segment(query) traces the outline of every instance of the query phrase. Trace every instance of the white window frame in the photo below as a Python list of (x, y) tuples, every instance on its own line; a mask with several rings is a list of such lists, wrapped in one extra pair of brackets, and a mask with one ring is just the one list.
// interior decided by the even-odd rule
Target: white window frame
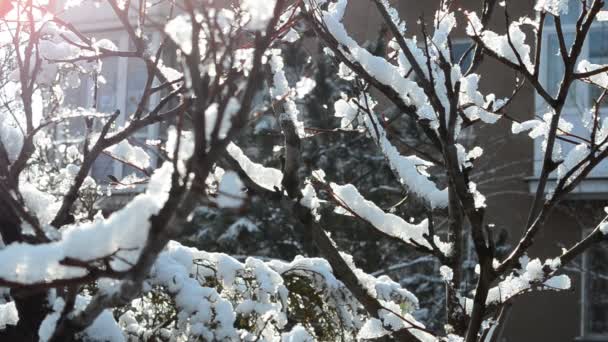
[[(570, 198), (577, 198), (590, 199), (605, 198), (608, 193), (608, 161), (604, 161), (597, 166), (591, 173), (588, 178), (583, 181), (569, 194)], [(542, 39), (540, 61), (541, 65), (539, 77), (539, 81), (546, 89), (548, 88), (549, 62), (549, 58), (561, 64), (561, 57), (556, 55), (557, 51), (548, 49), (549, 37), (557, 34), (554, 24), (551, 22), (545, 22)], [(562, 117), (568, 120), (581, 115), (581, 111), (587, 109), (591, 86), (578, 81), (574, 81), (570, 91), (576, 92), (575, 100), (579, 100), (573, 105), (571, 103), (562, 110)], [(542, 139), (534, 139), (533, 175), (528, 180), (529, 191), (533, 193), (536, 191), (538, 184), (538, 178), (541, 172), (544, 154), (541, 150)], [(548, 111), (548, 106), (544, 99), (535, 91), (534, 100), (534, 113), (540, 117)], [(576, 32), (575, 23), (562, 22), (562, 32), (566, 35)], [(590, 50), (589, 45), (589, 35), (583, 47), (579, 60), (588, 59)], [(546, 190), (547, 193), (556, 185), (555, 178), (550, 177)], [(603, 106), (600, 110), (600, 115), (604, 116), (608, 115), (608, 106)], [(597, 24), (591, 27), (589, 34), (599, 29)], [(585, 103), (579, 105), (580, 99)], [(577, 127), (575, 118), (575, 130)], [(569, 147), (564, 144), (563, 147)]]
[[(133, 113), (126, 113), (128, 73), (128, 63), (131, 58), (126, 58), (120, 57), (117, 61), (116, 76), (117, 84), (115, 88), (115, 93), (117, 108), (121, 112), (115, 122), (118, 127), (124, 126), (127, 120), (127, 115)], [(104, 30), (102, 31), (90, 31), (85, 33), (96, 36), (100, 39), (109, 39), (118, 42), (117, 47), (121, 51), (129, 51), (130, 37), (126, 32), (119, 30)], [(144, 137), (149, 140), (156, 140), (159, 136), (159, 123), (146, 126), (146, 133)], [(126, 167), (123, 163), (113, 160), (112, 167), (113, 176), (120, 179), (125, 175), (124, 168)], [(87, 90), (86, 94), (87, 98), (83, 102), (87, 108), (93, 108), (95, 104), (95, 100), (93, 92)], [(151, 35), (150, 46), (157, 47), (160, 45), (160, 33), (155, 31)], [(157, 91), (150, 98), (149, 102), (152, 107), (160, 101), (160, 96)], [(92, 80), (89, 76), (82, 85), (88, 89), (92, 89), (94, 85)], [(155, 158), (151, 158), (151, 165), (153, 168), (157, 167)], [(153, 86), (158, 86), (158, 82), (155, 78)], [(94, 165), (89, 173), (93, 172)], [(127, 75), (127, 77), (121, 77), (121, 75)]]

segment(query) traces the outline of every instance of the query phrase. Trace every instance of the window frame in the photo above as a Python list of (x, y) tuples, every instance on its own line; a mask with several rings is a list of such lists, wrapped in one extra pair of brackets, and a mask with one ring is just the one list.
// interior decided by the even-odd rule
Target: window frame
[[(458, 62), (462, 56), (463, 55), (459, 56), (454, 55), (454, 47), (457, 45), (462, 46), (467, 45), (467, 47), (464, 51), (465, 54), (470, 46), (471, 47), (474, 43), (469, 37), (460, 37), (458, 38), (451, 38), (452, 53), (454, 56), (455, 62)], [(472, 62), (474, 51), (475, 50), (472, 50), (467, 57), (463, 62), (465, 62), (469, 59), (468, 64), (466, 63), (465, 64), (461, 66), (461, 71), (464, 73), (468, 68)]]
[[(115, 124), (119, 127), (124, 126), (130, 113), (126, 113), (128, 90), (128, 62), (134, 58), (117, 57), (116, 80), (117, 84), (113, 93), (115, 97), (116, 109), (120, 110), (120, 114), (116, 119)], [(108, 39), (117, 42), (116, 46), (119, 51), (128, 51), (130, 48), (130, 38), (128, 34), (119, 28), (114, 27), (97, 30), (89, 30), (82, 32), (98, 39)], [(95, 104), (95, 100), (93, 92), (88, 90), (94, 88), (94, 80), (90, 77), (86, 77), (81, 83), (80, 87), (85, 87), (86, 91), (86, 99), (82, 99), (82, 106), (86, 108), (94, 108)], [(159, 123), (146, 126), (144, 135), (138, 132), (133, 135), (135, 137), (141, 137), (148, 140), (156, 140), (159, 136)], [(125, 170), (128, 166), (116, 160), (112, 160), (112, 175), (119, 179), (121, 179), (128, 174)], [(150, 46), (154, 48), (160, 46), (161, 34), (155, 30), (151, 33)], [(150, 96), (149, 105), (153, 106), (159, 103), (161, 95), (157, 92)], [(158, 160), (151, 155), (151, 168), (157, 168)], [(159, 81), (155, 77), (152, 86), (159, 86)], [(89, 176), (93, 176), (95, 163), (89, 172)], [(126, 75), (126, 77), (119, 77), (122, 75)]]
[[(602, 333), (590, 332), (587, 320), (590, 319), (587, 305), (590, 301), (588, 285), (588, 267), (589, 255), (586, 251), (581, 257), (580, 288), (579, 294), (580, 302), (580, 319), (579, 323), (580, 335), (580, 340), (607, 340), (608, 332)], [(608, 167), (604, 166), (595, 170), (591, 173), (589, 178), (583, 181), (573, 192), (570, 197), (584, 200), (599, 199), (605, 199), (608, 192)], [(540, 83), (547, 88), (551, 68), (550, 59), (555, 59), (558, 63), (562, 63), (561, 56), (555, 55), (556, 51), (549, 50), (549, 40), (551, 35), (558, 36), (553, 21), (546, 22), (543, 31), (540, 59), (541, 66), (539, 77)], [(575, 91), (574, 103), (565, 106), (561, 116), (567, 119), (575, 118), (583, 111), (589, 109), (589, 103), (592, 86), (576, 80), (571, 91)], [(532, 193), (536, 190), (542, 165), (541, 141), (537, 138), (534, 143), (533, 175), (529, 182), (529, 188)], [(579, 60), (590, 59), (590, 36), (592, 32), (606, 29), (601, 26), (605, 24), (593, 24), (585, 43)], [(545, 101), (539, 94), (535, 92), (534, 99), (534, 114), (541, 115), (547, 112), (547, 105)], [(576, 26), (574, 22), (562, 22), (562, 30), (565, 35), (576, 32)], [(600, 116), (608, 116), (608, 106), (604, 105), (600, 109)], [(584, 237), (590, 232), (585, 229), (581, 229), (581, 236)], [(580, 3), (576, 2), (576, 11), (580, 11)], [(551, 181), (547, 190), (554, 186), (555, 182)]]
[[(589, 252), (585, 251), (581, 256), (581, 261), (580, 284), (581, 289), (580, 294), (580, 301), (581, 305), (580, 310), (580, 334), (581, 340), (600, 341), (605, 341), (608, 337), (608, 331), (602, 333), (598, 333), (589, 331), (588, 312), (587, 304), (590, 302), (588, 294), (588, 286), (589, 259)], [(591, 233), (593, 229), (581, 229), (581, 238), (585, 237)]]
[[(590, 173), (589, 177), (572, 191), (571, 197), (594, 198), (608, 194), (608, 161), (603, 161)], [(582, 128), (579, 123), (582, 111), (589, 109), (588, 105), (592, 86), (576, 80), (571, 87), (570, 92), (575, 92), (574, 104), (567, 102), (562, 111), (562, 117), (573, 122), (574, 130)], [(551, 69), (550, 58), (559, 63), (563, 63), (557, 51), (549, 51), (549, 37), (557, 34), (553, 21), (549, 19), (549, 13), (545, 22), (541, 44), (539, 83), (548, 89), (549, 75)], [(533, 143), (534, 147), (532, 176), (527, 180), (530, 192), (536, 191), (539, 176), (541, 172), (544, 154), (541, 147), (542, 143), (541, 139), (535, 139)], [(546, 101), (535, 91), (534, 96), (534, 114), (540, 117), (549, 110)], [(589, 59), (590, 54), (589, 37), (592, 32), (601, 30), (601, 26), (596, 23), (590, 28), (588, 39), (586, 39), (579, 60)], [(562, 22), (562, 32), (566, 35), (576, 32), (576, 22)], [(600, 107), (600, 116), (608, 116), (608, 104)], [(556, 185), (555, 178), (550, 175), (550, 181), (546, 190), (548, 192)], [(579, 12), (581, 4), (577, 2), (572, 2), (577, 6), (575, 10)]]

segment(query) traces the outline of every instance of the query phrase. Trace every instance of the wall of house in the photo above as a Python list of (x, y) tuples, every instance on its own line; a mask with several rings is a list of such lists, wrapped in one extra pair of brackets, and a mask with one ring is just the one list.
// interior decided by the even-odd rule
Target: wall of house
[[(118, 29), (122, 27), (111, 6), (105, 1), (83, 1), (80, 6), (65, 9), (64, 5), (68, 0), (55, 0), (57, 12), (61, 18), (73, 24), (80, 30), (84, 32), (89, 31), (98, 31)], [(154, 19), (161, 18), (169, 12), (168, 2), (157, 2), (159, 3), (147, 9), (147, 14), (149, 18), (147, 24), (152, 25), (163, 21)], [(135, 6), (132, 2), (129, 18), (133, 24), (137, 22), (137, 11)]]
[[(480, 189), (487, 197), (487, 223), (494, 223), (497, 230), (507, 230), (510, 244), (516, 244), (523, 232), (531, 200), (525, 178), (533, 173), (533, 142), (524, 134), (515, 136), (511, 135), (511, 123), (502, 119), (498, 124), (475, 130), (474, 135), (478, 145), (484, 146), (485, 154), (478, 163), (480, 171), (475, 177)], [(522, 297), (517, 300), (505, 327), (504, 341), (512, 342), (543, 341), (570, 342), (580, 334), (580, 282), (574, 275), (573, 280), (574, 291), (559, 293), (544, 293), (540, 295)], [(568, 208), (560, 207), (552, 215), (545, 229), (539, 234), (532, 252), (532, 257), (551, 257), (559, 255), (561, 248), (569, 245), (581, 236), (581, 227)], [(380, 29), (380, 18), (372, 1), (366, 0), (351, 0), (347, 14), (349, 29), (359, 41), (375, 40)], [(482, 88), (487, 91), (496, 93), (498, 97), (508, 96), (513, 89), (516, 75), (506, 68), (487, 58), (479, 69)], [(419, 19), (429, 27), (432, 25), (434, 12), (440, 1), (400, 0), (391, 0), (408, 24), (409, 32), (421, 32), (416, 23)], [(115, 25), (116, 21), (111, 21), (112, 11), (101, 1), (101, 7), (90, 6), (71, 13), (68, 17), (83, 29), (98, 29)], [(526, 120), (533, 117), (535, 108), (533, 90), (526, 85), (510, 108), (510, 114), (517, 119)], [(507, 1), (513, 19), (530, 12), (534, 5), (535, 0)], [(455, 6), (471, 10), (478, 10), (482, 0), (454, 0)], [(497, 11), (493, 25), (499, 31), (504, 31), (504, 22), (501, 12)], [(458, 34), (464, 38), (465, 21), (459, 16)]]
[[(496, 230), (506, 230), (509, 236), (508, 243), (515, 245), (522, 235), (531, 201), (526, 178), (533, 174), (533, 141), (525, 134), (511, 135), (511, 122), (503, 119), (496, 124), (483, 127), (474, 132), (475, 140), (486, 151), (477, 164), (480, 169), (475, 177), (481, 191), (487, 198), (486, 222), (496, 224)], [(503, 341), (510, 342), (545, 341), (570, 342), (580, 335), (580, 281), (575, 273), (572, 277), (574, 290), (560, 293), (551, 292), (521, 297), (516, 300), (504, 330)], [(581, 236), (581, 228), (568, 208), (560, 207), (554, 211), (545, 229), (538, 233), (531, 257), (554, 257), (559, 255), (562, 247), (568, 247)], [(380, 19), (373, 1), (350, 1), (347, 17), (349, 29), (359, 41), (377, 39)], [(516, 74), (493, 60), (487, 59), (480, 65), (481, 87), (484, 91), (496, 93), (497, 97), (507, 97), (513, 90)], [(420, 34), (420, 27), (415, 23), (419, 20), (426, 24), (428, 28), (432, 27), (434, 12), (440, 1), (421, 1), (401, 0), (391, 2), (399, 11), (406, 22), (408, 31)], [(534, 93), (530, 86), (525, 86), (510, 108), (510, 114), (518, 120), (528, 120), (534, 117)], [(511, 17), (516, 18), (530, 12), (535, 4), (534, 0), (507, 1)], [(482, 0), (455, 0), (453, 5), (465, 9), (479, 11)], [(504, 17), (500, 7), (492, 23), (493, 29), (504, 33)], [(464, 30), (466, 23), (461, 15), (458, 19), (457, 36), (465, 38)]]

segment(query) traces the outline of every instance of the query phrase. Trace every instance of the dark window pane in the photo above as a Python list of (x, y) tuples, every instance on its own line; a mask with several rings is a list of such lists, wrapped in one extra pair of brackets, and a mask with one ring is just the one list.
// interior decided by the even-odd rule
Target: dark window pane
[[(458, 63), (468, 50), (471, 46), (471, 42), (452, 42), (452, 52), (454, 59), (455, 63)], [(461, 65), (461, 69), (463, 72), (467, 70), (471, 64), (473, 56), (474, 51), (470, 51), (464, 59)]]
[(114, 57), (103, 60), (102, 73), (104, 83), (100, 82), (97, 97), (98, 112), (112, 113), (116, 110), (119, 109), (117, 101), (117, 90), (118, 82), (117, 75), (118, 71), (119, 59)]
[(106, 184), (110, 182), (110, 178), (107, 176), (114, 176), (114, 160), (110, 157), (102, 153), (96, 160), (93, 167), (91, 171), (91, 175), (97, 182), (102, 184)]
[[(551, 33), (546, 36), (546, 52), (545, 50), (546, 58), (545, 62), (546, 64), (546, 86), (549, 92), (552, 96), (556, 96), (559, 90), (565, 71), (564, 66), (559, 47), (559, 41), (555, 33)], [(570, 89), (565, 107), (573, 107), (578, 103), (585, 104), (584, 98), (580, 99), (577, 98), (576, 86), (572, 85)], [(565, 41), (567, 48), (572, 44), (574, 37), (574, 33), (565, 33)]]
[[(590, 33), (588, 38), (589, 50), (589, 61), (594, 64), (604, 65), (608, 63), (608, 25), (603, 24), (595, 27), (593, 29)], [(590, 89), (588, 103), (590, 107), (598, 100), (602, 93), (603, 89), (594, 85), (589, 85)], [(608, 105), (608, 99), (605, 98), (602, 103), (602, 107)]]
[(586, 257), (586, 305), (586, 333), (591, 335), (596, 334), (608, 334), (608, 249), (602, 245), (598, 245), (588, 250)]

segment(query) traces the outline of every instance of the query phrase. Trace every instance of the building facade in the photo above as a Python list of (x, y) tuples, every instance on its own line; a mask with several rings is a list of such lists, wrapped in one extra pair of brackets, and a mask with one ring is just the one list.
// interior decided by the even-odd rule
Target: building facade
[[(518, 298), (504, 327), (501, 340), (507, 342), (550, 341), (560, 342), (579, 341), (608, 341), (608, 250), (604, 244), (587, 251), (583, 257), (568, 268), (574, 290), (567, 292), (547, 292)], [(481, 146), (486, 146), (481, 162), (480, 189), (487, 197), (486, 220), (509, 232), (509, 240), (512, 245), (518, 242), (523, 233), (542, 163), (540, 140), (534, 141), (525, 134), (512, 135), (510, 120), (501, 120), (496, 124), (476, 131), (475, 141)], [(603, 216), (603, 208), (608, 201), (608, 164), (606, 160), (574, 191), (572, 195), (552, 212), (550, 219), (535, 241), (531, 257), (553, 257), (562, 253), (560, 249), (571, 246), (596, 225)], [(563, 72), (553, 23), (549, 21), (545, 27), (541, 52), (541, 81), (553, 94), (557, 91)], [(516, 84), (516, 77), (511, 70), (490, 58), (485, 58), (477, 72), (481, 75), (480, 88), (501, 97), (509, 97)], [(369, 1), (351, 1), (351, 30), (364, 39), (374, 39), (380, 19), (375, 13), (375, 5)], [(432, 23), (439, 1), (391, 1), (406, 21), (408, 31), (419, 33), (416, 22)], [(570, 94), (564, 116), (574, 124), (573, 133), (582, 131), (582, 113), (592, 107), (592, 99), (600, 94), (580, 81)], [(521, 121), (530, 120), (546, 113), (546, 106), (530, 85), (525, 85), (509, 109), (510, 115)], [(608, 62), (608, 25), (597, 22), (593, 27), (584, 48), (583, 58), (599, 64)], [(512, 20), (532, 15), (536, 0), (505, 1)], [(562, 18), (565, 36), (572, 40), (576, 20), (581, 9), (582, 1), (570, 0), (568, 14)], [(462, 50), (461, 45), (467, 46), (470, 42), (465, 33), (466, 20), (460, 15), (456, 34), (454, 54)], [(489, 27), (503, 35), (505, 31), (504, 9), (498, 6)], [(474, 0), (453, 1), (453, 6), (471, 11), (480, 11), (482, 1)], [(601, 112), (604, 118), (607, 107), (603, 106)], [(563, 144), (565, 152), (572, 147)]]
[[(570, 270), (574, 291), (557, 293), (549, 292), (519, 298), (505, 326), (502, 341), (511, 342), (544, 341), (564, 342), (577, 341), (608, 341), (608, 251), (604, 245), (588, 251)], [(482, 146), (488, 146), (483, 156), (480, 189), (487, 197), (488, 206), (487, 219), (501, 229), (508, 230), (511, 244), (516, 243), (522, 235), (532, 199), (530, 193), (535, 191), (542, 161), (541, 145), (524, 134), (511, 135), (511, 122), (502, 119), (497, 124), (480, 129), (473, 138)], [(597, 215), (608, 200), (608, 162), (604, 162), (568, 199), (553, 212), (550, 221), (538, 237), (533, 251), (535, 257), (552, 257), (560, 254), (561, 248), (570, 246), (598, 222)], [(92, 80), (82, 80), (82, 86), (65, 95), (68, 103), (77, 106), (95, 107), (102, 112), (122, 111), (117, 124), (124, 122), (127, 114), (133, 111), (145, 80), (141, 78), (145, 67), (139, 62), (126, 59), (106, 60), (103, 72), (104, 84), (99, 87), (97, 98), (91, 97)], [(65, 19), (74, 22), (77, 27), (98, 37), (112, 40), (122, 51), (129, 48), (129, 39), (113, 16), (111, 9), (102, 3), (95, 5), (91, 4), (65, 15)], [(351, 0), (347, 11), (348, 27), (359, 41), (376, 39), (381, 22), (372, 1)], [(541, 80), (554, 93), (563, 71), (557, 45), (556, 33), (549, 22), (543, 36)], [(510, 95), (516, 83), (517, 74), (487, 57), (479, 69), (483, 89), (503, 97)], [(431, 24), (439, 1), (391, 0), (408, 24), (408, 31), (419, 33), (418, 20)], [(564, 114), (567, 119), (574, 123), (574, 132), (582, 128), (582, 112), (588, 109), (597, 93), (581, 82), (571, 93)], [(510, 114), (518, 120), (527, 120), (543, 115), (546, 106), (527, 84), (510, 107)], [(585, 48), (584, 57), (594, 63), (608, 63), (608, 25), (599, 23), (593, 27)], [(102, 183), (110, 175), (119, 179), (136, 171), (106, 156), (99, 158), (91, 174)], [(512, 19), (531, 14), (536, 0), (506, 0)], [(577, 0), (570, 0), (570, 11), (562, 19), (567, 40), (573, 38), (573, 25), (582, 3)], [(465, 19), (460, 15), (454, 47), (455, 54), (462, 54), (471, 42), (464, 33)], [(146, 140), (154, 140), (163, 134), (163, 127), (156, 125), (136, 135), (135, 139), (144, 146)], [(457, 0), (452, 3), (459, 8), (478, 11), (482, 0)], [(504, 18), (499, 7), (490, 26), (498, 32), (504, 32)], [(153, 44), (159, 44), (160, 32), (148, 37)], [(163, 8), (153, 9), (162, 14)]]

